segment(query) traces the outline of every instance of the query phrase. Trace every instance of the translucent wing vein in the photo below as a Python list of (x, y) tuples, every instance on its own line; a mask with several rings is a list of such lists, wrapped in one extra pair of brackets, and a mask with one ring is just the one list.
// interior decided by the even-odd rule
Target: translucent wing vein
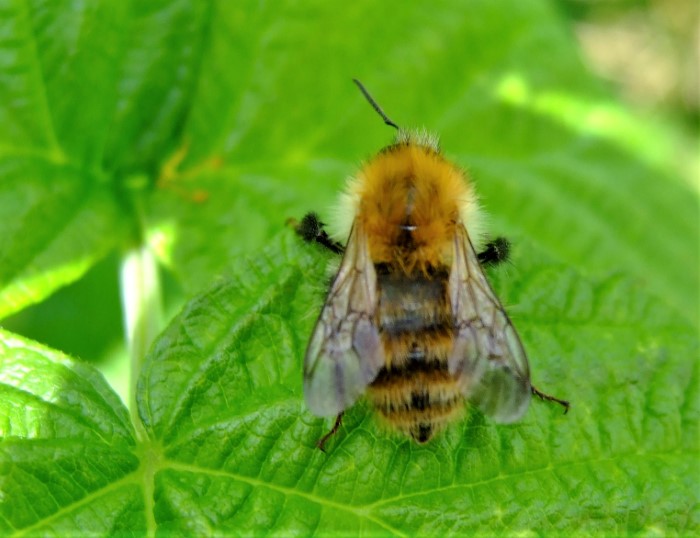
[(365, 234), (359, 225), (355, 225), (351, 232), (341, 265), (329, 292), (307, 348), (304, 371), (304, 386), (306, 402), (310, 410), (318, 416), (330, 416), (338, 414), (353, 404), (375, 378), (384, 363), (383, 348), (375, 321), (377, 304), (376, 275), (374, 267), (369, 256)]
[(531, 391), (529, 368), (527, 358), (519, 338), (501, 304), (494, 294), (482, 270), (466, 230), (459, 224), (454, 241), (454, 254), (448, 287), (455, 323), (455, 342), (449, 360), (449, 371), (459, 378), (461, 387), (465, 395), (484, 412), (498, 422), (515, 422), (524, 414), (530, 401)]

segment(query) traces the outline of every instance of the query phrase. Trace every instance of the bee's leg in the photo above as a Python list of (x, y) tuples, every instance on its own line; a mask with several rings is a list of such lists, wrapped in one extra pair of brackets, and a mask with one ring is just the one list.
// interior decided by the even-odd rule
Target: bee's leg
[(325, 452), (324, 446), (328, 439), (337, 433), (341, 425), (344, 412), (340, 412), (337, 416), (334, 424), (330, 431), (328, 432), (317, 442), (317, 446), (321, 451)]
[(570, 406), (569, 401), (558, 398), (542, 392), (532, 385), (531, 388), (532, 394), (538, 397), (544, 401), (550, 401), (555, 402), (561, 405), (564, 409), (564, 414), (568, 413)]
[(478, 259), (481, 264), (485, 266), (489, 266), (496, 265), (505, 261), (509, 258), (510, 250), (510, 243), (505, 237), (499, 237), (486, 244), (484, 250), (477, 255)]
[(344, 250), (343, 245), (331, 239), (324, 229), (325, 224), (321, 221), (316, 213), (310, 212), (304, 216), (300, 223), (294, 219), (288, 219), (287, 223), (293, 227), (298, 235), (308, 242), (316, 242), (336, 254), (342, 254)]

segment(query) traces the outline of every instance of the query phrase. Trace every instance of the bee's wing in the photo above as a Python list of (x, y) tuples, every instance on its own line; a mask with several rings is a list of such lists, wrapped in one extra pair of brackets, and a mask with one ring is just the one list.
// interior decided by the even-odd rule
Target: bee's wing
[(449, 371), (460, 380), (464, 394), (485, 413), (496, 421), (505, 423), (517, 421), (526, 411), (531, 397), (531, 387), (528, 361), (520, 340), (501, 304), (493, 292), (481, 268), (465, 228), (460, 224), (457, 228), (454, 241), (454, 254), (448, 286), (456, 330), (455, 342), (449, 360)]
[(307, 406), (316, 416), (330, 416), (338, 414), (353, 404), (375, 378), (384, 363), (384, 353), (375, 319), (377, 304), (376, 273), (369, 255), (366, 235), (358, 222), (351, 232), (339, 270), (333, 282), (307, 348), (304, 367), (304, 389)]

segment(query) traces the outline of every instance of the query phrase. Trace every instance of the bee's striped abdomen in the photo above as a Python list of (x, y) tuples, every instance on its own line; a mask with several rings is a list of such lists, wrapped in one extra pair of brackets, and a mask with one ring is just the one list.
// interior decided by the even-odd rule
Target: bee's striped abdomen
[(385, 351), (386, 363), (368, 390), (368, 398), (375, 408), (392, 426), (422, 443), (427, 441), (447, 423), (460, 415), (464, 407), (464, 400), (455, 380), (448, 372), (447, 358), (452, 348), (454, 335), (453, 331), (451, 309), (446, 293), (447, 273), (439, 273), (431, 277), (387, 274), (378, 271), (378, 287), (380, 291), (378, 315), (378, 322)]

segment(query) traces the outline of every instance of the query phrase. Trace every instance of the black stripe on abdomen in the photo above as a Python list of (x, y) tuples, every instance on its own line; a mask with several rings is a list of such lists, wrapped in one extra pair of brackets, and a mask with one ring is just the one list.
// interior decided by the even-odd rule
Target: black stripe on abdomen
[[(449, 372), (446, 357), (437, 358), (432, 350), (419, 346), (406, 355), (402, 357), (388, 357), (388, 362), (395, 365), (383, 367), (367, 391), (368, 398), (377, 411), (395, 428), (422, 443), (427, 441), (448, 422), (458, 415), (463, 408), (464, 399), (453, 376)], [(421, 336), (419, 332), (411, 337), (420, 342)], [(446, 336), (447, 343), (451, 345), (451, 339)]]

